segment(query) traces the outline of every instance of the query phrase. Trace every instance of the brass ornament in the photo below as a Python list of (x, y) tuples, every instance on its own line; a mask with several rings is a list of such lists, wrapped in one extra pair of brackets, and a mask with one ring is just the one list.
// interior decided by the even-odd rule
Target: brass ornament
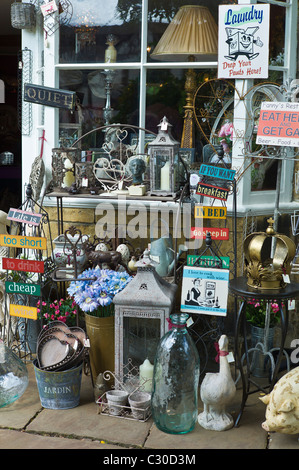
[[(266, 221), (270, 224), (265, 232), (254, 232), (246, 237), (243, 245), (245, 257), (245, 273), (247, 277), (247, 284), (251, 287), (258, 289), (280, 289), (285, 287), (286, 283), (283, 278), (283, 275), (289, 275), (291, 270), (290, 264), (295, 255), (296, 247), (293, 241), (288, 237), (284, 235), (276, 233), (273, 227), (274, 220), (271, 218)], [(270, 256), (273, 250), (273, 257)]]

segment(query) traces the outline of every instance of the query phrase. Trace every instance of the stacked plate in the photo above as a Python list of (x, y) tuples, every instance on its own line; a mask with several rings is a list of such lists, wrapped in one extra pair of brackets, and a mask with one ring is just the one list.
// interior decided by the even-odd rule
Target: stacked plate
[(85, 342), (87, 338), (85, 331), (79, 327), (69, 327), (62, 322), (58, 321), (53, 321), (43, 328), (37, 340), (37, 351), (36, 349), (38, 367), (42, 370), (51, 371), (63, 371), (76, 366), (83, 361), (85, 353), (86, 353)]

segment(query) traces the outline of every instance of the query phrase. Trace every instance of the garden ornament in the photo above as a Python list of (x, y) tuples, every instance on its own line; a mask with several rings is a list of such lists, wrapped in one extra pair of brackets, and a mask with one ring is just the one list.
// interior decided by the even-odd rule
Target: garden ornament
[(216, 431), (223, 431), (231, 428), (234, 423), (232, 416), (226, 412), (226, 406), (231, 402), (235, 395), (236, 391), (235, 383), (232, 378), (229, 363), (227, 358), (228, 352), (228, 339), (226, 335), (222, 335), (220, 338), (216, 348), (218, 351), (216, 358), (220, 365), (218, 373), (207, 373), (204, 378), (200, 390), (200, 396), (204, 406), (204, 411), (198, 415), (198, 422), (203, 428)]
[(299, 367), (296, 367), (281, 377), (270, 393), (260, 398), (263, 403), (267, 405), (265, 418), (267, 419), (262, 424), (263, 429), (268, 432), (277, 432), (285, 434), (299, 434)]

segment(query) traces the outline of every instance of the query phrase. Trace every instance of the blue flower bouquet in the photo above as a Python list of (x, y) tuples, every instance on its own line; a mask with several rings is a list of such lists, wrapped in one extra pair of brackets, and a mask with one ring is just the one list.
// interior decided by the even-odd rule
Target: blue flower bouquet
[(132, 278), (127, 272), (119, 272), (107, 269), (101, 269), (97, 267), (87, 269), (78, 276), (78, 280), (71, 282), (67, 290), (69, 295), (73, 297), (76, 303), (82, 311), (96, 317), (102, 317), (111, 316), (114, 311), (114, 305), (111, 305), (113, 299), (116, 294), (125, 288)]

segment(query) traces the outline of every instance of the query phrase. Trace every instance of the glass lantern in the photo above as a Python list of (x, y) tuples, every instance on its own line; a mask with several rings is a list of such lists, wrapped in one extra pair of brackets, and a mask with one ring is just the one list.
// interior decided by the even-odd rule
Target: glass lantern
[(126, 375), (125, 371), (130, 362), (137, 370), (147, 358), (153, 364), (157, 348), (160, 340), (166, 332), (168, 328), (167, 318), (169, 318), (174, 306), (177, 285), (169, 283), (159, 276), (155, 269), (155, 262), (149, 258), (149, 253), (147, 249), (143, 258), (136, 263), (137, 267), (137, 273), (128, 285), (122, 291), (115, 295), (113, 302), (115, 306), (115, 373), (122, 383)]
[(150, 143), (148, 145), (150, 157), (150, 192), (152, 195), (165, 196), (176, 196), (180, 188), (180, 177), (182, 173), (183, 166), (179, 156), (180, 143), (174, 139), (171, 133), (172, 126), (165, 116), (157, 127), (159, 128), (157, 137)]

